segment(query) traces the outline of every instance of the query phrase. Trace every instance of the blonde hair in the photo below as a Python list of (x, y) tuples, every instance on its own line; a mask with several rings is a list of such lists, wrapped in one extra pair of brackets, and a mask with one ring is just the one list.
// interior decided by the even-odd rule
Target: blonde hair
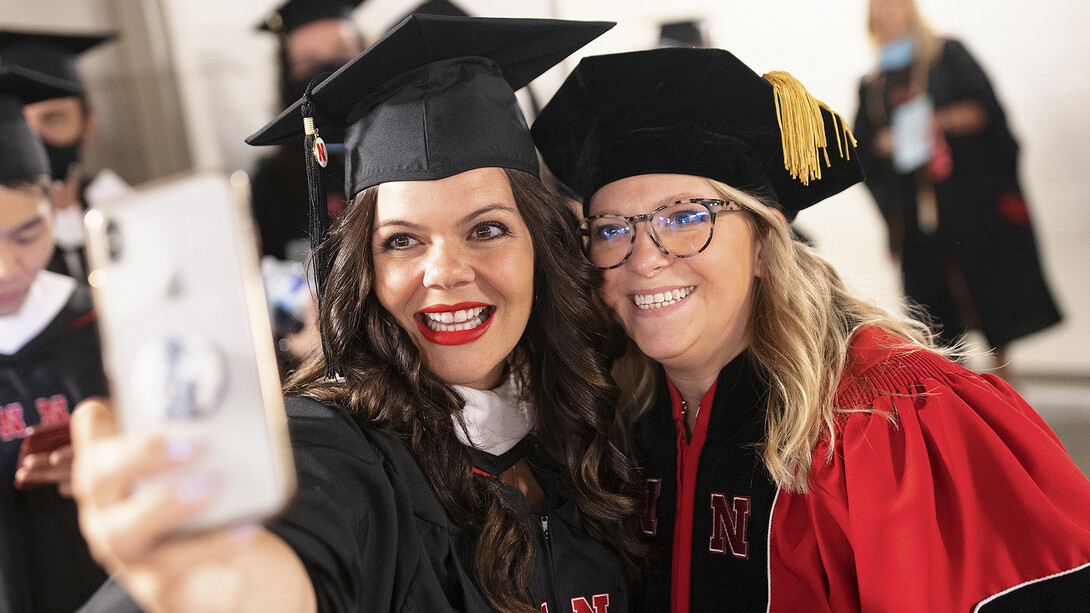
[[(830, 441), (829, 449), (832, 454), (837, 417), (856, 408), (835, 406), (835, 394), (848, 361), (849, 339), (859, 326), (875, 326), (903, 338), (905, 346), (949, 352), (938, 348), (927, 324), (913, 317), (898, 317), (851, 294), (832, 265), (804, 243), (795, 239), (774, 205), (708, 178), (709, 185), (722, 197), (740, 203), (757, 239), (762, 245), (763, 274), (756, 279), (753, 308), (747, 327), (750, 354), (767, 377), (770, 391), (764, 437), (760, 451), (764, 464), (777, 486), (795, 492), (807, 492), (814, 447), (824, 437)], [(628, 351), (614, 364), (614, 376), (622, 392), (617, 425), (627, 443), (637, 420), (655, 401), (655, 365), (630, 340)]]
[[(922, 15), (915, 0), (899, 0), (908, 6), (910, 17), (910, 30), (913, 36), (918, 58), (922, 60), (922, 64), (926, 66), (935, 55), (941, 51), (941, 41)], [(880, 46), (876, 28), (876, 20), (874, 12), (875, 3), (890, 0), (869, 0), (867, 14), (867, 30), (871, 43), (875, 48)]]

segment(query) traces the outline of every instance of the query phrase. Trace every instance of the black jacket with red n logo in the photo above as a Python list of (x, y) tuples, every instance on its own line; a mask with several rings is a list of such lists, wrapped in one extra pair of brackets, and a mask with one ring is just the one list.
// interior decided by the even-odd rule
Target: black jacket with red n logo
[(79, 531), (75, 504), (71, 499), (60, 496), (55, 485), (45, 485), (26, 490), (15, 490), (13, 482), (21, 444), (28, 428), (67, 423), (70, 411), (84, 398), (107, 393), (89, 288), (78, 286), (58, 313), (41, 332), (12, 354), (0, 354), (0, 527), (0, 612), (73, 611), (89, 597), (106, 578), (105, 572), (95, 564)]
[[(722, 369), (717, 382), (702, 401), (691, 441), (685, 436), (677, 393), (660, 368), (655, 403), (636, 426), (637, 457), (643, 473), (641, 530), (652, 538), (656, 549), (641, 608), (649, 612), (684, 611), (765, 610), (767, 606), (767, 531), (776, 489), (757, 455), (756, 444), (762, 439), (767, 391), (745, 352)], [(678, 589), (671, 595), (672, 583)]]

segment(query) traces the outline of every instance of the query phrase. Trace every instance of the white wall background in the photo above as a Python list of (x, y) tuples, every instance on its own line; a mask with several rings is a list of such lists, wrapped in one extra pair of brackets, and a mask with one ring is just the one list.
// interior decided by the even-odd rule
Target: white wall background
[[(1023, 147), (1023, 181), (1030, 199), (1045, 267), (1066, 319), (1061, 325), (1014, 345), (1014, 369), (1030, 373), (1090, 375), (1090, 207), (1082, 173), (1090, 161), (1090, 41), (1085, 34), (1090, 22), (1090, 3), (1079, 0), (1043, 0), (1030, 4), (1017, 0), (917, 0), (936, 30), (962, 38), (989, 72)], [(177, 78), (186, 138), (172, 140), (197, 167), (251, 168), (258, 152), (241, 141), (275, 114), (274, 40), (253, 28), (278, 0), (39, 0), (32, 4), (16, 0), (0, 0), (0, 23), (25, 20), (101, 26), (135, 4), (164, 19), (162, 41), (173, 60), (173, 71), (159, 78)], [(713, 43), (733, 52), (760, 74), (777, 68), (793, 73), (818, 97), (850, 119), (855, 115), (857, 79), (870, 68), (873, 56), (864, 29), (866, 0), (518, 0), (454, 0), (474, 15), (539, 16), (618, 21), (619, 25), (584, 50), (590, 54), (645, 48), (655, 43), (659, 21), (695, 17), (706, 18)], [(858, 186), (800, 215), (800, 223), (858, 291), (889, 307), (897, 305), (898, 279), (886, 255), (884, 227), (864, 188)], [(418, 2), (414, 0), (367, 0), (356, 13), (362, 30), (373, 39)], [(544, 102), (576, 62), (573, 57), (532, 84), (538, 98)], [(125, 155), (115, 147), (107, 153)]]

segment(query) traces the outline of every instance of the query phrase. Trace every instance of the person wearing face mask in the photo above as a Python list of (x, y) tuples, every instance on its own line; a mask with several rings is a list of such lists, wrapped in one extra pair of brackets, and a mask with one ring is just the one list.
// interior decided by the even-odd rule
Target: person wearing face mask
[(6, 63), (27, 68), (60, 80), (75, 84), (77, 91), (75, 95), (46, 100), (26, 105), (23, 111), (31, 128), (40, 136), (48, 155), (52, 185), (52, 200), (55, 211), (55, 250), (47, 270), (71, 276), (84, 283), (87, 273), (82, 224), (83, 212), (95, 202), (127, 191), (128, 186), (117, 174), (105, 167), (92, 177), (86, 174), (81, 164), (85, 147), (94, 134), (95, 122), (86, 86), (78, 71), (77, 60), (81, 55), (114, 38), (114, 33), (70, 33), (50, 31), (4, 30), (0, 32), (0, 57)]
[[(317, 76), (335, 71), (364, 50), (366, 44), (352, 17), (352, 12), (363, 0), (288, 0), (267, 16), (256, 28), (261, 31), (274, 33), (278, 39), (278, 70), (280, 107), (287, 106), (301, 97), (308, 83)], [(252, 175), (252, 203), (254, 216), (260, 235), (262, 253), (283, 260), (301, 261), (307, 245), (307, 186), (305, 173), (298, 163), (298, 150), (301, 143), (293, 143), (278, 148), (275, 154), (259, 161)], [(345, 203), (342, 191), (337, 186), (341, 178), (328, 172), (324, 175), (329, 211), (334, 215), (343, 210)]]
[(994, 350), (999, 375), (1009, 379), (1006, 349), (1010, 343), (1060, 322), (1061, 317), (1042, 271), (1030, 213), (1018, 179), (1018, 145), (1008, 126), (1005, 112), (984, 70), (959, 40), (935, 36), (923, 21), (914, 0), (869, 0), (868, 29), (878, 52), (878, 66), (860, 82), (858, 111), (854, 124), (867, 186), (887, 223), (891, 255), (901, 268), (905, 295), (926, 309), (936, 333), (948, 344), (970, 330), (979, 330)]
[[(260, 234), (263, 253), (282, 262), (265, 261), (267, 276), (278, 270), (290, 277), (290, 283), (269, 283), (269, 287), (287, 290), (271, 297), (278, 359), (283, 373), (291, 372), (315, 347), (318, 337), (315, 305), (300, 262), (307, 249), (307, 185), (305, 173), (298, 161), (299, 142), (279, 147), (276, 154), (260, 162), (253, 178), (253, 211)], [(315, 76), (331, 73), (363, 50), (363, 40), (351, 20), (351, 12), (361, 0), (291, 0), (283, 5), (258, 28), (276, 33), (280, 36), (279, 59), (282, 104), (286, 106), (302, 97), (306, 87)], [(342, 157), (338, 145), (331, 144), (329, 151), (331, 164), (321, 171), (328, 212), (335, 216), (345, 208), (341, 174), (338, 170)], [(466, 16), (465, 12), (447, 0), (427, 0), (405, 14), (422, 14)]]
[(54, 214), (50, 202), (49, 162), (44, 148), (23, 117), (22, 104), (71, 97), (79, 86), (0, 62), (0, 613), (73, 611), (88, 598), (107, 577), (92, 559), (78, 527), (75, 505), (71, 499), (71, 446), (55, 434), (66, 432), (71, 409), (82, 399), (105, 393), (106, 387), (89, 288), (69, 277), (44, 270), (53, 252)]

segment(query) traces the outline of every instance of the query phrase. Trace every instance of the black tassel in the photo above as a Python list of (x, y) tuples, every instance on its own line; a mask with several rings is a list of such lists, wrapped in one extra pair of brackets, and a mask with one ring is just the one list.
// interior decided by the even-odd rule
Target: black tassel
[[(323, 74), (312, 79), (305, 90), (304, 99), (301, 109), (304, 123), (304, 150), (309, 202), (309, 232), (316, 287), (317, 309), (319, 314), (323, 312), (324, 291), (331, 264), (326, 241), (330, 225), (326, 195), (319, 165), (316, 155), (315, 144), (319, 139), (314, 120), (315, 109), (312, 97), (312, 88), (329, 75)], [(325, 360), (325, 376), (331, 380), (338, 374), (327, 339), (322, 334), (322, 348)]]

